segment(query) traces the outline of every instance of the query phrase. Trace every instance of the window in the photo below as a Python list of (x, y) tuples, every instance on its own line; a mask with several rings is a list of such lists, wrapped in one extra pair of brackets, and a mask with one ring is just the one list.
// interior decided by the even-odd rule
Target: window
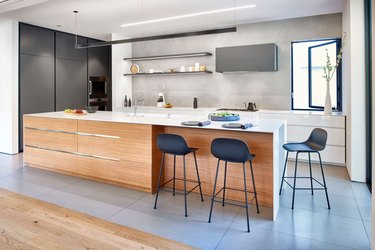
[[(326, 39), (322, 40), (313, 40), (292, 42), (292, 64), (291, 68), (292, 72), (292, 110), (323, 110), (325, 101), (326, 89), (326, 80), (323, 76), (323, 69), (326, 64), (326, 56), (327, 50), (331, 60), (332, 66), (336, 66), (336, 60), (341, 44), (341, 39)], [(332, 78), (330, 84), (331, 99), (333, 107), (333, 110), (341, 111), (341, 66), (339, 65), (336, 73)]]

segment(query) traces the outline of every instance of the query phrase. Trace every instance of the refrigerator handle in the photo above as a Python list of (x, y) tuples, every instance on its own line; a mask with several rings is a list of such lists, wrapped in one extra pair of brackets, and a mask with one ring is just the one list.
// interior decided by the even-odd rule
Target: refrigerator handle
[(87, 82), (89, 83), (89, 87), (88, 90), (90, 96), (92, 93), (92, 81)]

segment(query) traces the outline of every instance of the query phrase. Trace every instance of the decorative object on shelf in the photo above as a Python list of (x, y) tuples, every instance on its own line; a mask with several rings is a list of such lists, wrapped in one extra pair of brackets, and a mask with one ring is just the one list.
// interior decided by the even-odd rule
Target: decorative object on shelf
[(173, 105), (171, 103), (167, 103), (162, 107), (167, 108), (173, 108)]
[(189, 72), (193, 72), (193, 67), (189, 67), (188, 70)]
[(198, 108), (198, 98), (196, 97), (194, 97), (193, 104), (193, 108), (196, 109)]
[(136, 64), (132, 64), (130, 68), (130, 72), (133, 74), (139, 73), (140, 70), (138, 65)]
[(164, 107), (165, 103), (165, 99), (164, 94), (163, 92), (159, 92), (158, 95), (159, 96), (157, 100), (157, 107), (161, 108)]
[(142, 76), (159, 75), (190, 75), (207, 74), (212, 74), (212, 71), (205, 70), (207, 71), (195, 71), (187, 72), (189, 71), (183, 72), (178, 72), (180, 71), (174, 72), (160, 72), (148, 73), (141, 72), (136, 74), (124, 74), (124, 76)]
[(240, 118), (239, 114), (232, 113), (226, 112), (220, 112), (216, 113), (210, 113), (208, 116), (211, 121), (235, 121), (240, 120)]
[(204, 65), (200, 65), (199, 67), (199, 71), (206, 71), (206, 66)]
[(199, 63), (195, 63), (194, 70), (195, 71), (199, 71), (200, 66)]
[(124, 102), (124, 107), (127, 107), (128, 106), (128, 102), (127, 95), (125, 95)]
[(181, 66), (180, 68), (180, 72), (185, 72), (186, 70), (185, 71), (185, 66)]
[(329, 54), (327, 48), (326, 51), (326, 64), (323, 68), (324, 72), (323, 78), (327, 79), (326, 80), (326, 94), (325, 99), (324, 114), (329, 115), (333, 114), (332, 113), (332, 106), (330, 90), (330, 82), (332, 78), (340, 64), (342, 59), (343, 48), (345, 44), (346, 37), (346, 33), (344, 33), (343, 42), (338, 54), (337, 55), (336, 60), (336, 64), (337, 65), (333, 66), (332, 65)]
[(176, 68), (170, 68), (169, 67), (168, 72), (173, 73), (177, 72)]
[(128, 107), (131, 107), (132, 105), (131, 98), (129, 98), (128, 105)]
[(151, 74), (154, 73), (154, 69), (149, 69), (149, 73)]

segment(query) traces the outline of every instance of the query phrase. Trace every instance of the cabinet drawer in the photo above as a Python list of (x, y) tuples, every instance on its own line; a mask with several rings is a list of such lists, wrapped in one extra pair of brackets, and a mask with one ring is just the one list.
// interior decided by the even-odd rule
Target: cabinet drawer
[(78, 152), (85, 154), (112, 158), (117, 159), (148, 163), (152, 162), (152, 140), (140, 140), (128, 138), (109, 138), (90, 136), (86, 136), (78, 135)]
[(89, 121), (85, 121), (81, 120), (83, 121), (78, 121), (78, 132), (83, 133), (96, 135), (111, 136), (120, 137), (121, 139), (125, 138), (127, 139), (132, 138), (130, 139), (145, 140), (151, 140), (152, 136), (152, 125), (135, 124), (131, 124), (112, 122)]
[(71, 134), (56, 132), (45, 131), (25, 128), (24, 131), (24, 144), (27, 146), (32, 146), (44, 148), (48, 149), (64, 151), (71, 152), (77, 152), (77, 134)]
[[(312, 130), (316, 127), (314, 126), (298, 126), (288, 125), (287, 130), (287, 141), (290, 142), (301, 142), (307, 139), (309, 136)], [(328, 135), (327, 142), (328, 145), (341, 146), (345, 146), (345, 129), (339, 128), (322, 128), (326, 130)], [(316, 126), (317, 127), (319, 127), (319, 125)]]
[[(346, 163), (345, 151), (345, 147), (337, 146), (327, 146), (324, 151), (320, 152), (321, 154), (322, 162), (328, 163), (332, 163), (341, 165), (345, 165)], [(308, 155), (305, 153), (300, 153), (299, 155), (299, 159), (304, 160), (308, 160)], [(316, 153), (312, 153), (314, 154), (311, 154), (311, 160), (316, 162), (320, 161)], [(290, 153), (289, 155), (289, 159), (295, 159), (295, 153)]]
[(59, 152), (50, 150), (39, 149), (26, 146), (24, 150), (24, 161), (25, 163), (33, 166), (47, 168), (55, 170), (65, 171), (69, 172), (76, 173), (77, 169), (77, 156), (72, 154)]
[(94, 158), (82, 156), (78, 156), (78, 173), (85, 176), (101, 179), (122, 183), (126, 185), (138, 186), (141, 189), (151, 191), (151, 164), (147, 164), (143, 163), (128, 161), (118, 161)]
[(24, 116), (24, 127), (27, 128), (37, 128), (47, 130), (60, 131), (69, 132), (73, 132), (73, 133), (77, 132), (77, 120), (71, 119), (64, 119), (52, 118), (38, 117)]

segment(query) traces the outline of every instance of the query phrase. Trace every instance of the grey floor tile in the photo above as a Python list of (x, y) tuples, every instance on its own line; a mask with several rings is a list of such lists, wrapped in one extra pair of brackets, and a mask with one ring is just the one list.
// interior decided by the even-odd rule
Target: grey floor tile
[(71, 183), (78, 182), (80, 178), (70, 176), (52, 172), (50, 171), (35, 168), (29, 167), (25, 167), (9, 176), (20, 181), (28, 182), (39, 185), (45, 187), (53, 189), (57, 189), (61, 187)]
[(355, 198), (371, 200), (371, 194), (366, 184), (366, 183), (355, 182), (351, 182), (351, 185), (353, 193), (355, 197)]
[(23, 194), (32, 197), (37, 197), (44, 194), (51, 192), (54, 189), (40, 185), (27, 182), (18, 179), (17, 177), (8, 176), (0, 179), (0, 187), (7, 189), (11, 191)]
[[(201, 201), (200, 194), (192, 193), (187, 196), (188, 212), (190, 214), (201, 215), (206, 217), (208, 219), (211, 203), (211, 196), (204, 196), (204, 202)], [(160, 191), (158, 201), (158, 206), (162, 209), (165, 207), (170, 208), (174, 208), (182, 214), (184, 213), (184, 195), (177, 195), (173, 196), (171, 192)], [(241, 208), (234, 206), (228, 206), (222, 207), (222, 205), (218, 203), (214, 203), (213, 218), (219, 218), (224, 220), (233, 221)], [(149, 203), (153, 206), (155, 199), (155, 195), (148, 195), (141, 199), (141, 200)]]
[(362, 220), (360, 219), (347, 218), (339, 216), (317, 213), (301, 210), (294, 210), (283, 208), (281, 208), (276, 221), (265, 223), (258, 226), (266, 229), (281, 232), (293, 234), (297, 236), (338, 245), (360, 249), (370, 249), (370, 247)]
[(37, 198), (57, 205), (64, 207), (88, 214), (99, 218), (106, 219), (123, 209), (123, 207), (109, 204), (80, 196), (75, 195), (61, 191), (54, 191), (41, 196)]
[(0, 178), (12, 175), (12, 174), (17, 173), (17, 172), (22, 170), (22, 168), (18, 169), (14, 168), (9, 168), (0, 166)]
[[(133, 203), (139, 199), (131, 196), (129, 196), (129, 190), (124, 188), (103, 188), (103, 185), (99, 184), (99, 182), (97, 186), (93, 184), (89, 186), (87, 185), (81, 186), (82, 182), (77, 182), (79, 183), (74, 183), (63, 187), (59, 190), (65, 193), (91, 200), (114, 206), (123, 207), (127, 206)], [(108, 184), (103, 184), (106, 185)]]
[(250, 233), (245, 232), (238, 226), (240, 225), (233, 224), (223, 238), (216, 249), (221, 250), (246, 250), (250, 249), (263, 250), (291, 250), (295, 249), (302, 250), (348, 250), (353, 248), (348, 248), (341, 246), (326, 243), (308, 239), (289, 234), (257, 228), (253, 228)]
[(364, 224), (367, 234), (369, 241), (371, 244), (372, 230), (372, 224), (371, 220), (367, 221), (368, 220), (363, 221), (364, 223)]
[(212, 223), (207, 223), (207, 216), (191, 214), (186, 218), (181, 211), (171, 208), (166, 207), (155, 209), (151, 206), (149, 202), (139, 201), (138, 202), (118, 213), (109, 219), (110, 221), (134, 228), (147, 232), (155, 234), (171, 239), (175, 240), (204, 249), (214, 249), (227, 230), (231, 222), (224, 220), (217, 219)]
[[(361, 219), (361, 217), (356, 200), (352, 197), (347, 197), (333, 194), (329, 194), (329, 199), (331, 207), (329, 211), (326, 198), (324, 191), (315, 191), (313, 196), (310, 191), (301, 191), (297, 190), (295, 196), (295, 200), (294, 209), (299, 209), (329, 215), (333, 215), (346, 217), (351, 218)], [(292, 201), (292, 190), (287, 189), (286, 191), (282, 192), (280, 203), (280, 207), (285, 208), (291, 209)]]
[(356, 199), (357, 204), (362, 218), (364, 220), (371, 220), (372, 218), (371, 213), (372, 215), (371, 206), (371, 200), (365, 199)]

